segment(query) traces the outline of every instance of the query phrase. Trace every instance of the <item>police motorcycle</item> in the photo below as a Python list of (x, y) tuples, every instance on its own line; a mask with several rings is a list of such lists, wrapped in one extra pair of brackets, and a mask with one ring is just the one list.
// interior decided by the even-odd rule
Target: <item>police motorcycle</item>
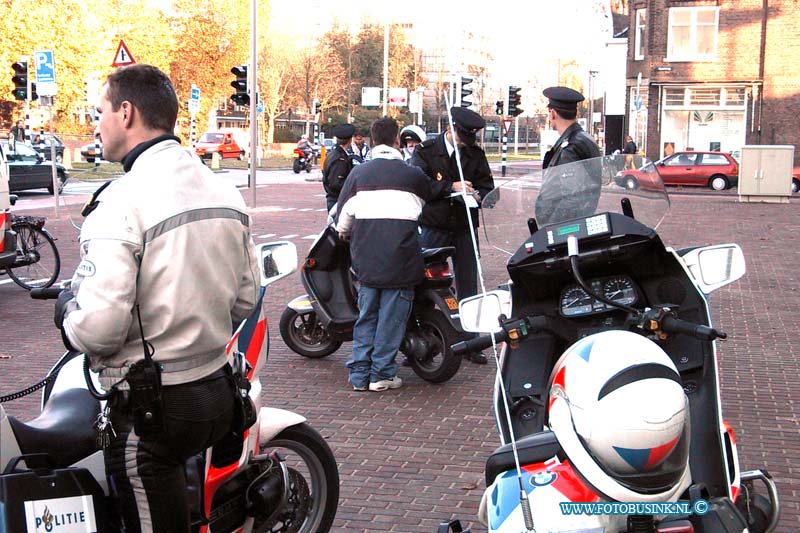
[[(354, 323), (358, 317), (357, 290), (352, 274), (349, 244), (340, 240), (331, 219), (327, 227), (318, 235), (300, 269), (302, 283), (307, 292), (289, 302), (280, 319), (280, 334), (287, 346), (297, 354), (311, 358), (321, 358), (336, 352), (343, 342), (352, 340)], [(455, 253), (452, 246), (423, 250), (425, 279), (415, 287), (414, 299), (405, 335), (400, 350), (407, 358), (413, 370), (420, 378), (433, 383), (442, 383), (452, 378), (460, 368), (461, 356), (453, 353), (450, 346), (462, 339), (463, 333), (457, 315), (458, 304), (452, 289), (454, 277), (447, 259)]]
[(707, 294), (745, 275), (743, 251), (735, 243), (677, 250), (664, 245), (656, 230), (669, 208), (669, 200), (657, 172), (640, 170), (638, 189), (628, 190), (616, 180), (619, 163), (610, 156), (558, 166), (502, 184), (485, 199), (482, 212), (486, 243), (480, 259), (485, 268), (507, 269), (493, 280), (502, 288), (460, 302), (460, 319), (465, 330), (485, 335), (453, 346), (458, 353), (495, 346), (497, 372), (492, 403), (501, 444), (486, 462), (486, 487), (478, 514), (490, 533), (547, 532), (773, 532), (779, 520), (778, 492), (768, 472), (760, 470), (740, 471), (734, 431), (722, 418), (716, 340), (727, 336), (713, 325)]
[[(321, 435), (300, 414), (261, 405), (262, 384), (258, 375), (266, 363), (269, 345), (267, 323), (261, 308), (267, 286), (297, 270), (296, 247), (287, 241), (259, 245), (258, 252), (263, 266), (260, 296), (256, 310), (237, 328), (225, 349), (240, 387), (246, 430), (230, 433), (214, 447), (186, 462), (188, 494), (195, 533), (295, 532), (312, 533), (329, 531), (335, 517), (339, 495), (339, 480), (336, 459)], [(96, 374), (90, 372), (82, 354), (69, 350), (54, 366), (43, 383), (42, 411), (35, 420), (24, 422), (7, 415), (0, 403), (0, 531), (88, 531), (101, 533), (122, 530), (109, 495), (102, 450), (94, 425), (103, 423), (100, 414), (104, 403)], [(61, 289), (33, 289), (32, 297), (41, 299), (56, 298)]]

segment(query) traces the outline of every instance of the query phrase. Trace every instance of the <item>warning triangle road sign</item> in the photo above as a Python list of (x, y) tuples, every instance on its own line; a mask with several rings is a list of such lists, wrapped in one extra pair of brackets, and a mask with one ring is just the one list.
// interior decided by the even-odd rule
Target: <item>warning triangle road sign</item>
[(137, 63), (133, 57), (125, 44), (123, 40), (120, 40), (115, 56), (115, 58), (111, 65), (114, 67), (121, 67), (131, 65)]

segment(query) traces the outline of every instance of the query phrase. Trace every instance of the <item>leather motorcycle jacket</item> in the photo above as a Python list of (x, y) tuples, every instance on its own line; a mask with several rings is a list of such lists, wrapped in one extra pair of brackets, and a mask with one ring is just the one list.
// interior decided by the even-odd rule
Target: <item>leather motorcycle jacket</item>
[(97, 207), (85, 220), (80, 235), (81, 261), (71, 281), (76, 300), (69, 305), (63, 323), (63, 331), (73, 346), (89, 355), (92, 369), (98, 371), (105, 388), (120, 381), (130, 365), (144, 356), (137, 314), (138, 305), (144, 338), (154, 347), (154, 360), (162, 365), (162, 384), (171, 385), (194, 381), (213, 373), (226, 363), (224, 348), (231, 335), (231, 327), (246, 317), (255, 306), (260, 285), (260, 272), (245, 204), (238, 190), (211, 172), (198, 158), (170, 138), (148, 147), (135, 158), (128, 172), (99, 195)]

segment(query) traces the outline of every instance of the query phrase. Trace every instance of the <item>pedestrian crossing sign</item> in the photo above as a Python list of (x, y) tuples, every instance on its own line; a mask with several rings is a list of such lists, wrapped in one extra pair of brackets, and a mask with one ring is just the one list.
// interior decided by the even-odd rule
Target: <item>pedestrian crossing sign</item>
[(114, 67), (121, 67), (131, 65), (137, 63), (129, 51), (123, 40), (120, 40), (115, 56), (115, 58), (111, 65)]

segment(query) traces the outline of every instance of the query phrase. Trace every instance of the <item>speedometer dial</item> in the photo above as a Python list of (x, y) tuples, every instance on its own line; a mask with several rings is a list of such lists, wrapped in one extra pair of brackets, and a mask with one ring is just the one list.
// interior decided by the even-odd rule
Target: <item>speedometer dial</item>
[(562, 316), (572, 316), (586, 314), (592, 312), (592, 308), (593, 298), (577, 285), (563, 290), (560, 301), (560, 308)]
[(637, 298), (637, 293), (630, 278), (623, 276), (617, 276), (603, 280), (603, 294), (605, 298), (619, 304), (626, 305), (630, 305), (636, 302)]

